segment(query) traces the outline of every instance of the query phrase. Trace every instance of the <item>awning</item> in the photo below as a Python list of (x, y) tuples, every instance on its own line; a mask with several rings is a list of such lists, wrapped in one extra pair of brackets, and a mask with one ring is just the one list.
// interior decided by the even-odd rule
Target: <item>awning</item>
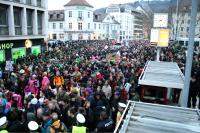
[(143, 72), (140, 77), (139, 80), (139, 84), (141, 85), (145, 85), (161, 87), (172, 88), (183, 89), (184, 83), (184, 76), (179, 67), (178, 68), (178, 64), (174, 62), (164, 62), (148, 61), (145, 66)]

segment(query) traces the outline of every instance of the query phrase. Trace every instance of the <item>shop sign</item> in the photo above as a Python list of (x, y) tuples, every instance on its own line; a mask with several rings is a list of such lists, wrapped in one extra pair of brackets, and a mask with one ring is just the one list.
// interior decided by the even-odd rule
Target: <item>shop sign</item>
[(15, 45), (12, 43), (4, 43), (0, 44), (0, 49), (2, 50), (6, 49), (10, 49)]
[(76, 8), (81, 10), (85, 10), (87, 8), (84, 6), (77, 6)]

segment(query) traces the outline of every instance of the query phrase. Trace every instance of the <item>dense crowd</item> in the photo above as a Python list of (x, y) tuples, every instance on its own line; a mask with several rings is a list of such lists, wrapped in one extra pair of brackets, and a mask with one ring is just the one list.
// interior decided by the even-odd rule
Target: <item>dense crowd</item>
[[(74, 133), (97, 132), (112, 132), (119, 121), (128, 100), (140, 101), (140, 87), (138, 84), (138, 79), (147, 60), (155, 60), (156, 52), (156, 48), (149, 45), (149, 41), (130, 41), (128, 46), (123, 46), (119, 48), (115, 48), (111, 42), (107, 41), (92, 41), (90, 42), (74, 42), (70, 45), (66, 45), (50, 48), (48, 52), (45, 52), (37, 56), (31, 55), (18, 59), (15, 64), (13, 72), (9, 72), (2, 69), (2, 73), (0, 83), (0, 129), (0, 133), (13, 132), (40, 132), (45, 133), (70, 132)], [(172, 45), (167, 48), (163, 48), (160, 59), (163, 61), (176, 61), (184, 73), (185, 56), (185, 48), (176, 45)], [(196, 98), (199, 93), (199, 66), (200, 58), (198, 52), (194, 57), (194, 61), (189, 100), (192, 98), (192, 106), (196, 107)], [(180, 92), (176, 92), (178, 96)], [(189, 101), (188, 106), (191, 106)]]

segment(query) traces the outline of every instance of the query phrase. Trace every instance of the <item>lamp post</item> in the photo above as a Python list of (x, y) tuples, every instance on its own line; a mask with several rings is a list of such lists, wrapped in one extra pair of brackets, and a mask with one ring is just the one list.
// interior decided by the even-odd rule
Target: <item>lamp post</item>
[(193, 57), (194, 46), (195, 30), (196, 21), (197, 11), (198, 1), (200, 0), (192, 0), (191, 16), (191, 20), (189, 34), (189, 42), (187, 50), (186, 68), (185, 73), (185, 78), (184, 82), (183, 93), (181, 101), (181, 106), (186, 107), (187, 107), (188, 99), (189, 90), (191, 77), (191, 73)]

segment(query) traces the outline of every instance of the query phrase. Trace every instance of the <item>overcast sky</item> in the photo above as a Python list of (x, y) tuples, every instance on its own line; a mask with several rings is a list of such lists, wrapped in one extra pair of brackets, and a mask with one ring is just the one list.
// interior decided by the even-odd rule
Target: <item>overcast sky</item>
[[(136, 0), (87, 0), (87, 2), (91, 4), (96, 9), (103, 7), (105, 7), (111, 4), (121, 4), (130, 2), (134, 2)], [(65, 7), (62, 7), (70, 1), (71, 0), (48, 0), (48, 9), (51, 10), (57, 10), (62, 9)]]

